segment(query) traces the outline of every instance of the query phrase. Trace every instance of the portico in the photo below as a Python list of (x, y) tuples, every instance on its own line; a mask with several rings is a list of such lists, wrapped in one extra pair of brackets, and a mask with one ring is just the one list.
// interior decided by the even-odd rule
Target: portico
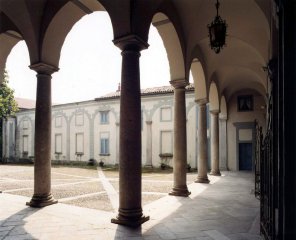
[[(295, 114), (291, 114), (291, 107), (295, 101), (295, 30), (295, 1), (256, 0), (252, 1), (222, 0), (219, 12), (228, 25), (226, 45), (218, 55), (209, 46), (208, 31), (207, 26), (213, 19), (215, 12), (214, 2), (201, 0), (191, 1), (139, 1), (83, 0), (75, 1), (21, 0), (16, 3), (9, 1), (1, 1), (0, 8), (0, 72), (4, 71), (6, 60), (12, 48), (23, 39), (26, 43), (29, 51), (31, 68), (37, 72), (37, 99), (35, 125), (35, 162), (34, 195), (28, 204), (33, 207), (43, 207), (57, 202), (51, 194), (50, 165), (51, 135), (51, 78), (53, 73), (58, 71), (61, 51), (65, 38), (73, 26), (85, 15), (98, 11), (106, 11), (112, 23), (114, 44), (122, 50), (122, 65), (120, 107), (120, 118), (115, 119), (119, 124), (118, 133), (119, 137), (117, 159), (120, 169), (119, 211), (114, 223), (130, 226), (138, 226), (150, 219), (143, 213), (141, 201), (141, 167), (142, 159), (140, 77), (140, 52), (145, 49), (149, 50), (149, 31), (152, 24), (157, 29), (164, 43), (170, 68), (170, 82), (174, 89), (174, 107), (173, 152), (174, 182), (170, 195), (188, 197), (189, 193), (186, 181), (186, 167), (189, 158), (196, 154), (198, 172), (196, 182), (209, 184), (208, 167), (212, 175), (220, 175), (220, 168), (234, 171), (254, 168), (254, 135), (251, 129), (236, 126), (251, 125), (256, 120), (266, 134), (265, 146), (259, 146), (267, 158), (263, 161), (261, 198), (262, 220), (262, 233), (266, 238), (287, 240), (295, 238), (295, 161)], [(185, 86), (189, 83), (191, 76), (195, 89), (195, 98), (191, 106), (199, 106), (196, 115), (198, 119), (194, 142), (199, 147), (196, 153), (189, 150), (186, 116)], [(153, 130), (153, 119), (147, 113), (147, 149), (151, 149), (150, 134)], [(150, 165), (154, 158), (147, 153), (147, 164)], [(91, 147), (90, 156), (95, 151)], [(165, 132), (166, 128), (158, 130)]]

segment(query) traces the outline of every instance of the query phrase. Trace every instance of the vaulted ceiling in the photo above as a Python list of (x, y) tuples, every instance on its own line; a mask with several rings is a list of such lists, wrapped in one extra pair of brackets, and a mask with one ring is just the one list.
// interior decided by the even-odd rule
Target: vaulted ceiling
[[(188, 79), (190, 70), (195, 71), (202, 69), (202, 73), (192, 73), (197, 77), (195, 86), (203, 88), (204, 93), (197, 94), (196, 98), (207, 98), (211, 83), (216, 82), (219, 97), (225, 96), (226, 101), (236, 92), (243, 89), (253, 89), (264, 95), (266, 91), (266, 74), (263, 70), (270, 58), (270, 24), (272, 16), (272, 0), (220, 0), (220, 7), (219, 12), (221, 16), (228, 23), (227, 38), (227, 46), (218, 54), (209, 48), (207, 26), (214, 18), (216, 13), (214, 0), (85, 0), (0, 0), (0, 72), (4, 69), (7, 57), (15, 44), (21, 39), (25, 40), (29, 50), (31, 64), (42, 62), (58, 67), (61, 48), (68, 33), (76, 22), (82, 17), (95, 11), (107, 11), (111, 19), (115, 39), (130, 34), (135, 34), (149, 43), (148, 36), (151, 23), (157, 28), (164, 42), (170, 65), (171, 79), (176, 80), (181, 78)], [(199, 62), (200, 66), (192, 67), (193, 61)]]

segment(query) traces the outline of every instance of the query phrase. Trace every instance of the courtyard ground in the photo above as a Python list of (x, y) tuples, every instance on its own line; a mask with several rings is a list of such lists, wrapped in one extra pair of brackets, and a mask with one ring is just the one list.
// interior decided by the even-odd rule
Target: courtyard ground
[(68, 167), (52, 167), (52, 194), (60, 203), (41, 209), (34, 209), (26, 206), (25, 202), (33, 195), (33, 166), (0, 165), (0, 207), (0, 239), (6, 240), (35, 239), (101, 239), (105, 240), (112, 239), (147, 239), (151, 240), (168, 239), (232, 240), (251, 240), (260, 239), (259, 232), (259, 202), (252, 193), (253, 185), (253, 174), (248, 172), (223, 172), (221, 177), (210, 176), (211, 184), (194, 183), (196, 172), (187, 174), (188, 187), (192, 194), (187, 198), (167, 196), (173, 185), (173, 175), (171, 171), (155, 171), (145, 170), (142, 175), (142, 198), (144, 213), (150, 216), (150, 220), (137, 229), (131, 229), (110, 223), (110, 218), (115, 217), (118, 207), (118, 172), (107, 168), (92, 169)]

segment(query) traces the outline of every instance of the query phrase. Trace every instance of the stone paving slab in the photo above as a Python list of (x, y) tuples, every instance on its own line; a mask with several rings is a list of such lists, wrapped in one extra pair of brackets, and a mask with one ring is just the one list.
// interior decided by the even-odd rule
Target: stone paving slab
[(111, 209), (106, 211), (91, 209), (60, 203), (40, 209), (29, 208), (24, 204), (31, 198), (4, 193), (0, 194), (0, 240), (37, 239), (43, 240), (48, 239), (101, 239), (106, 240), (121, 239), (137, 239), (160, 240), (166, 239), (223, 240), (261, 240), (259, 233), (259, 202), (251, 192), (253, 185), (253, 179), (250, 173), (225, 172), (221, 177), (210, 176), (211, 184), (192, 183), (188, 187), (192, 193), (188, 198), (176, 197), (167, 195), (144, 205), (144, 214), (150, 216), (150, 220), (137, 229), (132, 229), (110, 223), (110, 219), (116, 215)]

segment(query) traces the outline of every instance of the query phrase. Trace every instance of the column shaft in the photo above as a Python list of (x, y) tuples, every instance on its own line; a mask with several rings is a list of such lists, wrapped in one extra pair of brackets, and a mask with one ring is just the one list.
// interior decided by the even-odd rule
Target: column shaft
[(119, 212), (117, 218), (110, 220), (114, 223), (135, 227), (140, 225), (150, 218), (143, 216), (141, 201), (141, 110), (140, 87), (139, 59), (140, 53), (136, 50), (124, 50), (122, 53), (122, 70), (120, 106), (120, 153), (119, 176)]
[(211, 154), (211, 170), (210, 174), (213, 175), (217, 176), (221, 176), (221, 174), (219, 168), (219, 129), (218, 112), (211, 112)]
[(187, 167), (187, 147), (186, 124), (186, 109), (185, 90), (186, 82), (182, 80), (182, 83), (178, 82), (170, 81), (174, 87), (174, 147), (173, 158), (174, 184), (173, 188), (169, 194), (177, 196), (183, 196), (187, 197), (190, 193), (188, 190), (186, 181)]
[(147, 131), (147, 138), (146, 142), (147, 140), (146, 153), (146, 162), (145, 166), (148, 167), (153, 167), (152, 162), (152, 121), (146, 121)]
[(219, 127), (219, 167), (221, 170), (225, 170), (229, 169), (227, 167), (227, 119), (219, 119), (220, 124)]
[(207, 152), (207, 124), (206, 117), (207, 119), (206, 108), (206, 104), (204, 103), (199, 103), (198, 124), (198, 174), (197, 178), (195, 182), (202, 183), (209, 183), (209, 180), (207, 174), (208, 169), (207, 164), (208, 155)]
[(34, 174), (34, 194), (30, 202), (26, 203), (32, 207), (43, 207), (58, 202), (54, 200), (51, 194), (51, 75), (43, 73), (41, 74), (37, 74), (37, 94), (36, 99), (35, 122), (35, 151)]

